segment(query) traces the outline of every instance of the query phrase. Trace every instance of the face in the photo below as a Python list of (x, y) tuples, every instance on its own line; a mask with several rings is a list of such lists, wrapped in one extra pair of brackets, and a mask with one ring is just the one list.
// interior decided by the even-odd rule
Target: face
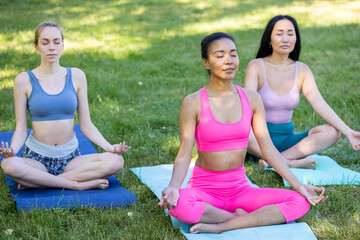
[(210, 46), (208, 52), (208, 59), (203, 59), (203, 63), (206, 69), (210, 70), (211, 77), (215, 77), (219, 79), (230, 80), (234, 78), (239, 66), (239, 60), (237, 51), (235, 43), (231, 40), (227, 38), (223, 38), (213, 42)]
[(43, 61), (51, 62), (55, 62), (59, 60), (61, 56), (62, 51), (64, 47), (60, 30), (54, 27), (45, 27), (39, 35), (38, 43), (35, 47), (35, 49), (39, 52), (41, 57)]
[(273, 49), (273, 52), (280, 54), (289, 54), (293, 51), (296, 41), (296, 34), (294, 26), (290, 20), (286, 19), (282, 19), (282, 20), (277, 21), (272, 32), (271, 37), (271, 41), (270, 43)]

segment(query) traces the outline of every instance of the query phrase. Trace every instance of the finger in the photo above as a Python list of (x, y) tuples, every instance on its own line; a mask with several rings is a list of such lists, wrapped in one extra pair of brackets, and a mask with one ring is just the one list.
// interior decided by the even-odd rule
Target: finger
[(121, 153), (126, 153), (128, 148), (126, 145), (123, 145), (121, 151), (123, 152)]
[(5, 157), (6, 154), (6, 151), (4, 142), (2, 142), (1, 145), (1, 150)]
[(9, 145), (6, 141), (6, 153), (7, 157), (11, 156), (10, 153), (11, 155), (11, 151), (9, 147)]
[(166, 197), (163, 197), (164, 201), (163, 199), (163, 207), (169, 209), (170, 210), (171, 209), (171, 205), (168, 201)]
[(161, 198), (159, 203), (156, 205), (160, 208), (164, 207), (163, 206), (163, 199)]
[(314, 200), (314, 203), (317, 204), (323, 201), (324, 198), (325, 200), (325, 197), (323, 196), (321, 197), (319, 197)]
[(356, 146), (355, 145), (353, 146), (354, 150), (355, 150), (359, 151), (360, 149), (360, 144)]
[(321, 202), (322, 204), (326, 202), (328, 198), (328, 196), (326, 196)]
[(321, 192), (319, 196), (320, 197), (324, 196), (325, 192), (325, 188), (320, 188), (316, 187), (315, 190), (315, 191), (319, 192), (320, 190)]
[(315, 191), (318, 192), (320, 192), (321, 191), (320, 197), (321, 195), (322, 197), (325, 193), (325, 188), (324, 187), (320, 188), (319, 187), (315, 187)]
[(315, 206), (316, 205), (309, 196), (306, 196), (306, 198), (311, 205)]

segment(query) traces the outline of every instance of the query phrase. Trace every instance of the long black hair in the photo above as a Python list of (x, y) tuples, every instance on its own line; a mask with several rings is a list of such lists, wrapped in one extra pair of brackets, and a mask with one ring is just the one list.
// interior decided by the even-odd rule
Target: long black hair
[(294, 26), (296, 35), (296, 42), (294, 48), (294, 50), (289, 54), (289, 58), (293, 60), (298, 61), (300, 56), (301, 46), (301, 41), (300, 34), (297, 22), (296, 22), (295, 18), (292, 17), (288, 15), (280, 15), (273, 17), (268, 23), (263, 33), (261, 41), (260, 46), (257, 53), (256, 58), (262, 58), (271, 55), (273, 50), (270, 44), (271, 40), (271, 34), (277, 21), (281, 20), (286, 19), (290, 20)]

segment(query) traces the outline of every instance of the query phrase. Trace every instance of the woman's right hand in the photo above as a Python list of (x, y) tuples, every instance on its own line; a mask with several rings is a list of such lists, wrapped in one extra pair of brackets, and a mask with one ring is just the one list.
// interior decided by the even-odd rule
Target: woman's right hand
[(2, 142), (1, 145), (0, 152), (0, 156), (3, 157), (10, 157), (15, 156), (15, 153), (12, 145), (11, 144), (9, 148), (9, 144), (6, 142), (7, 143)]
[[(306, 198), (308, 202), (314, 206), (319, 203), (324, 203), (328, 198), (328, 196), (325, 196), (325, 188), (323, 187), (319, 187), (311, 185), (302, 185), (297, 188), (297, 192), (298, 192)], [(318, 194), (319, 192), (319, 196)]]
[(359, 151), (360, 149), (360, 132), (355, 131), (351, 129), (350, 129), (347, 134), (345, 134), (352, 146), (354, 150)]
[(178, 188), (167, 186), (162, 192), (162, 196), (158, 205), (159, 208), (166, 208), (170, 210), (175, 207), (176, 207), (178, 199), (179, 199), (179, 190)]

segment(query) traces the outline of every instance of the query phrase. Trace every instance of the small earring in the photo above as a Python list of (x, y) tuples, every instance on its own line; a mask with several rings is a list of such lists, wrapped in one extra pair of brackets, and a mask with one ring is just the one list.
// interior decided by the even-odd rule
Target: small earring
[(269, 44), (269, 48), (272, 48), (272, 46), (273, 45)]

